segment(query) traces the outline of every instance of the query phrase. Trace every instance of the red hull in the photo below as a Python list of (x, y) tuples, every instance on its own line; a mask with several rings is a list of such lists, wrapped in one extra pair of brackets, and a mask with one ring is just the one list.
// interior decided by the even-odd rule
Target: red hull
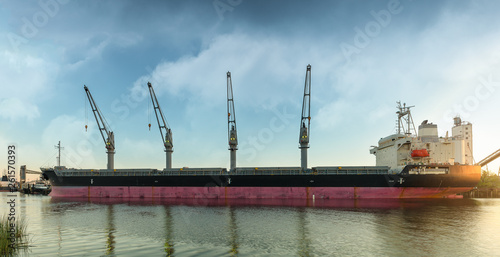
[(86, 197), (125, 198), (154, 198), (207, 199), (314, 199), (355, 199), (364, 198), (368, 199), (397, 198), (457, 198), (456, 194), (469, 191), (473, 189), (472, 187), (452, 187), (448, 188), (418, 187), (408, 187), (404, 188), (392, 187), (109, 187), (100, 187), (96, 186), (88, 187), (64, 187), (54, 186), (50, 195), (54, 197)]

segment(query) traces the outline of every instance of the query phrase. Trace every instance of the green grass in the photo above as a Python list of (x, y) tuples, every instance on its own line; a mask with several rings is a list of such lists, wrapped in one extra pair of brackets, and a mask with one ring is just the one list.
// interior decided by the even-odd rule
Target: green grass
[(13, 245), (10, 239), (11, 233), (10, 228), (11, 230), (10, 221), (8, 220), (8, 216), (2, 216), (0, 219), (0, 256), (12, 256), (21, 249), (27, 249), (27, 244), (26, 237), (27, 239), (26, 231), (27, 223), (25, 219), (23, 218), (16, 217), (15, 224), (15, 230), (14, 234), (16, 239)]

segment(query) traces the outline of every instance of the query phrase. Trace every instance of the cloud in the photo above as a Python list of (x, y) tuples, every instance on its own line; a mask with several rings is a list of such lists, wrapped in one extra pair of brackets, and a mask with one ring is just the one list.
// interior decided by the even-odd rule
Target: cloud
[(344, 126), (339, 126), (342, 124), (351, 126), (354, 118), (357, 118), (352, 114), (357, 112), (355, 109), (351, 108), (351, 103), (349, 103), (347, 99), (338, 99), (319, 108), (318, 112), (314, 118), (315, 124), (313, 125), (317, 125), (319, 129), (327, 131), (337, 130), (340, 129), (345, 130)]
[(2, 90), (3, 96), (13, 95), (24, 98), (28, 98), (28, 100), (32, 101), (41, 96), (40, 94), (41, 90), (46, 92), (50, 90), (50, 83), (59, 72), (59, 65), (41, 57), (27, 53), (15, 52), (5, 50), (0, 53), (0, 77), (2, 82), (0, 85), (0, 89)]
[(118, 33), (114, 34), (106, 33), (98, 33), (91, 38), (83, 42), (85, 44), (78, 43), (71, 48), (65, 49), (65, 55), (69, 62), (68, 67), (69, 70), (77, 70), (88, 64), (89, 62), (101, 60), (103, 55), (107, 49), (118, 48), (126, 48), (134, 46), (138, 44), (143, 40), (142, 36), (136, 33), (129, 32), (125, 33)]
[(38, 107), (30, 103), (25, 102), (18, 98), (8, 98), (6, 99), (0, 99), (0, 117), (8, 119), (13, 120), (20, 118), (24, 118), (30, 120), (32, 120), (39, 117), (40, 115)]
[(0, 117), (11, 119), (23, 118), (31, 120), (40, 117), (40, 111), (38, 104), (50, 98), (52, 95), (53, 82), (59, 73), (59, 66), (43, 59), (29, 54), (4, 50), (0, 55), (0, 90), (2, 93)]
[[(165, 161), (159, 161), (161, 160), (165, 160), (165, 154), (162, 148), (163, 148), (161, 140), (153, 141), (142, 139), (138, 139), (123, 137), (124, 139), (114, 138), (120, 140), (119, 145), (120, 155), (116, 155), (115, 162), (119, 167), (126, 168), (132, 167), (149, 168), (164, 168), (165, 164)], [(158, 136), (154, 138), (159, 138), (161, 136), (157, 135)]]
[(74, 167), (95, 167), (98, 165), (103, 166), (106, 162), (104, 144), (97, 128), (93, 123), (88, 124), (88, 128), (85, 132), (85, 123), (83, 120), (71, 115), (61, 115), (51, 120), (41, 134), (42, 144), (48, 149), (52, 148), (51, 146), (56, 145), (60, 140), (62, 145), (65, 149), (62, 153), (62, 157), (61, 164)]
[[(300, 93), (303, 89), (303, 81), (307, 64), (316, 62), (321, 63), (332, 57), (327, 54), (334, 55), (325, 48), (309, 49), (306, 43), (299, 40), (293, 43), (288, 42), (288, 38), (264, 37), (255, 37), (244, 34), (232, 34), (217, 36), (210, 45), (196, 56), (188, 55), (174, 61), (166, 61), (159, 63), (151, 73), (140, 78), (135, 82), (133, 90), (142, 90), (147, 81), (151, 81), (158, 93), (167, 92), (172, 95), (183, 97), (188, 97), (205, 102), (213, 102), (213, 99), (224, 99), (226, 94), (226, 72), (230, 71), (232, 75), (232, 81), (235, 98), (241, 104), (249, 104), (256, 107), (261, 106), (270, 108), (284, 102), (300, 100)], [(318, 51), (325, 51), (322, 55)], [(298, 92), (293, 95), (289, 92)]]

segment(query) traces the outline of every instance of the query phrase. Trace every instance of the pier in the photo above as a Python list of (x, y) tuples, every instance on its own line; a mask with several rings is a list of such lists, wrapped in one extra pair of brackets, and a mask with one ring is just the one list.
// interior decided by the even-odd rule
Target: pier
[(498, 188), (477, 188), (468, 192), (462, 193), (463, 197), (466, 198), (500, 198), (500, 189)]

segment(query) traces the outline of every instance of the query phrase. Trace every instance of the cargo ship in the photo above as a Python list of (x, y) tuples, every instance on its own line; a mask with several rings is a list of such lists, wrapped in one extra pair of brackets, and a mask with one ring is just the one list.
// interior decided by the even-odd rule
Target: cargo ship
[(455, 118), (451, 136), (439, 137), (436, 124), (425, 121), (415, 130), (409, 106), (398, 102), (398, 125), (396, 133), (379, 140), (378, 146), (372, 146), (370, 153), (376, 156), (376, 166), (347, 166), (307, 167), (307, 151), (309, 147), (311, 66), (307, 65), (299, 138), (299, 147), (301, 151), (301, 167), (237, 167), (236, 162), (237, 138), (231, 75), (227, 72), (228, 136), (230, 155), (230, 168), (172, 168), (171, 163), (173, 149), (172, 132), (164, 117), (151, 84), (148, 85), (166, 154), (166, 167), (162, 169), (114, 169), (114, 152), (115, 148), (113, 132), (109, 130), (87, 87), (84, 87), (107, 150), (108, 158), (108, 165), (106, 169), (74, 169), (59, 165), (51, 168), (42, 168), (42, 177), (49, 181), (52, 186), (51, 196), (56, 197), (140, 198), (211, 199), (365, 199), (384, 198), (438, 198), (457, 197), (457, 194), (469, 191), (479, 182), (481, 174), (481, 165), (473, 165), (472, 150), (472, 123), (462, 122), (459, 116)]

